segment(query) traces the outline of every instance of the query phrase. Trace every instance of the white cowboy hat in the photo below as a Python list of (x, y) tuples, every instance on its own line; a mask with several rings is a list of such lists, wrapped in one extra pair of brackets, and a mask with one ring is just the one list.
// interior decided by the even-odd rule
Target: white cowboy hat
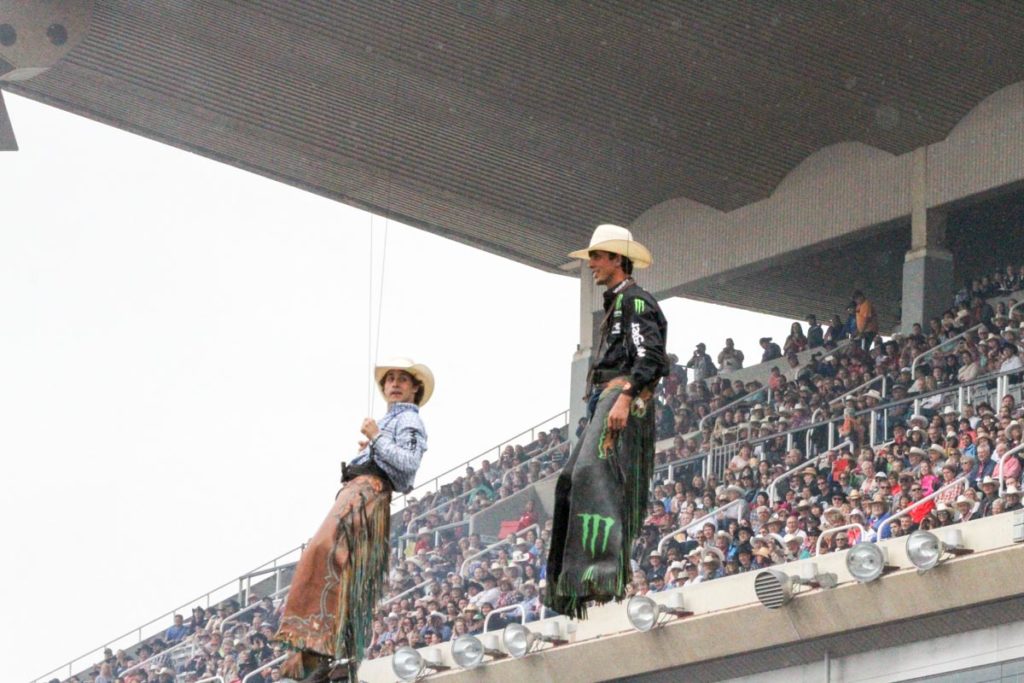
[(587, 260), (591, 251), (604, 251), (625, 256), (632, 260), (635, 268), (646, 268), (652, 264), (652, 256), (648, 249), (634, 240), (630, 231), (622, 227), (610, 224), (602, 224), (595, 229), (592, 235), (589, 246), (585, 249), (572, 252), (567, 256)]
[(414, 363), (410, 358), (396, 357), (376, 366), (374, 372), (375, 380), (383, 397), (387, 400), (383, 390), (383, 381), (387, 372), (392, 369), (402, 370), (410, 374), (413, 378), (422, 383), (423, 387), (422, 396), (418, 403), (419, 407), (425, 405), (432, 395), (435, 383), (433, 374), (426, 365)]

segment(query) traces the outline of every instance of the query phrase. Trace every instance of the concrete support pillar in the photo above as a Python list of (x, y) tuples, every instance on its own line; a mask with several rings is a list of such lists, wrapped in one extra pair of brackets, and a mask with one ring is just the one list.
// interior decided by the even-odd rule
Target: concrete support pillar
[(911, 184), (911, 248), (906, 254), (903, 270), (901, 331), (909, 333), (914, 323), (926, 323), (929, 318), (937, 316), (950, 305), (955, 291), (953, 277), (953, 256), (945, 247), (946, 213), (928, 207), (928, 168), (927, 149), (923, 147), (914, 151)]
[(570, 388), (569, 439), (575, 443), (575, 430), (579, 419), (585, 416), (586, 405), (583, 399), (586, 388), (586, 380), (592, 356), (599, 319), (595, 311), (598, 293), (586, 262), (580, 260), (580, 269), (579, 342), (572, 361)]

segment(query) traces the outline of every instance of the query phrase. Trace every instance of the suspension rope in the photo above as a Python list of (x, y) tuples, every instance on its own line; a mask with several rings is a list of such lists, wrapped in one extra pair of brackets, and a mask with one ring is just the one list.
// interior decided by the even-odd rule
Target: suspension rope
[(374, 265), (374, 216), (370, 213), (369, 236), (369, 257), (367, 261), (368, 274), (367, 289), (367, 361), (369, 372), (369, 377), (366, 416), (372, 415), (373, 403), (373, 397), (375, 389), (374, 371), (375, 363), (375, 358), (373, 342), (373, 287), (374, 281), (373, 277)]
[[(367, 346), (370, 381), (367, 415), (372, 416), (377, 390), (374, 372), (378, 359), (383, 306), (385, 276), (390, 222), (393, 173), (389, 171), (385, 190), (384, 215), (385, 220), (378, 289), (376, 329), (374, 335), (373, 324), (373, 298), (374, 240), (373, 217), (371, 213), (370, 232), (370, 256), (368, 298), (368, 316), (367, 320), (368, 336)], [(392, 73), (392, 89), (391, 96), (392, 116), (396, 117), (400, 82), (398, 68), (393, 68)], [(399, 23), (396, 43), (398, 52), (401, 52), (405, 25), (405, 12), (399, 14)], [(397, 118), (391, 127), (388, 145), (388, 157), (394, 159)], [(386, 58), (386, 52), (380, 51), (381, 59)]]
[[(376, 327), (374, 331), (372, 323), (373, 317), (373, 270), (375, 263), (371, 257), (370, 272), (368, 330), (368, 346), (370, 373), (371, 378), (368, 402), (368, 416), (372, 416), (377, 390), (376, 382), (374, 376), (374, 369), (378, 360), (380, 342), (383, 306), (389, 227), (390, 219), (385, 219), (377, 296)], [(371, 219), (371, 256), (373, 242), (372, 223)]]

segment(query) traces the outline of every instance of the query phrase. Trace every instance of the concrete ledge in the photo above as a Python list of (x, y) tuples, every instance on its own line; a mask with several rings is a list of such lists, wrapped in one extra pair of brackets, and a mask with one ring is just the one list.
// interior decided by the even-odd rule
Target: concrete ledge
[[(624, 604), (612, 604), (593, 609), (588, 620), (578, 622), (574, 643), (537, 652), (521, 659), (491, 662), (473, 671), (455, 671), (430, 677), (450, 681), (501, 681), (516, 680), (578, 682), (621, 679), (658, 681), (685, 675), (687, 680), (718, 680), (821, 659), (826, 652), (839, 656), (990, 626), (1000, 618), (1016, 620), (1024, 601), (1024, 585), (1017, 580), (1024, 560), (1024, 546), (1012, 544), (1014, 514), (1006, 514), (957, 525), (974, 554), (952, 559), (921, 575), (913, 569), (904, 552), (905, 538), (883, 542), (891, 563), (903, 569), (868, 584), (856, 583), (845, 570), (845, 553), (825, 555), (815, 560), (819, 571), (836, 572), (840, 584), (837, 588), (804, 591), (781, 609), (770, 610), (757, 603), (753, 588), (754, 572), (681, 589), (686, 607), (696, 615), (648, 633), (636, 632), (628, 625)], [(360, 674), (367, 681), (394, 681), (389, 659), (366, 662)], [(806, 560), (778, 567), (793, 575)], [(438, 648), (447, 663), (451, 663), (448, 645)], [(659, 603), (667, 600), (669, 592), (653, 596)], [(564, 634), (566, 619), (557, 617)], [(541, 624), (529, 625), (539, 632)]]

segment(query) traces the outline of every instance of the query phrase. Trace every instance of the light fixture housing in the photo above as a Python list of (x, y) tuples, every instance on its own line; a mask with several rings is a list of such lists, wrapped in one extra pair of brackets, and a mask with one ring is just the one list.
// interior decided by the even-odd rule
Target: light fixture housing
[(426, 662), (417, 650), (407, 646), (398, 648), (392, 656), (392, 670), (399, 679), (403, 681), (416, 681), (424, 675), (426, 667)]
[(404, 646), (397, 649), (392, 657), (392, 670), (402, 681), (416, 681), (424, 677), (428, 669), (433, 672), (449, 670), (451, 667), (441, 664), (440, 653), (434, 648), (427, 648), (424, 655), (412, 647)]
[(906, 542), (906, 552), (912, 564), (922, 573), (933, 568), (950, 556), (959, 556), (969, 554), (974, 551), (962, 546), (962, 535), (959, 529), (947, 529), (944, 540), (933, 533), (928, 531), (918, 530), (909, 535)]
[(502, 638), (506, 651), (514, 658), (520, 658), (528, 654), (538, 640), (538, 636), (529, 629), (521, 624), (515, 623), (506, 625), (502, 633)]
[(777, 569), (766, 569), (759, 572), (755, 577), (755, 593), (759, 601), (766, 607), (770, 609), (777, 609), (787, 604), (794, 597), (796, 586), (806, 586), (812, 588), (834, 588), (837, 583), (837, 576), (833, 573), (817, 573), (816, 563), (806, 563), (800, 567), (801, 575), (789, 575)]
[(755, 593), (759, 601), (766, 607), (770, 609), (777, 609), (787, 604), (793, 598), (793, 586), (792, 577), (776, 569), (767, 569), (758, 573), (755, 578)]
[(885, 573), (895, 570), (897, 567), (887, 564), (885, 550), (874, 543), (859, 543), (848, 550), (845, 560), (847, 570), (858, 582), (863, 583), (874, 581)]
[(657, 603), (647, 596), (635, 595), (627, 601), (627, 617), (633, 627), (637, 630), (643, 632), (649, 631), (654, 628), (658, 620), (659, 612)]
[(458, 666), (464, 669), (473, 669), (481, 665), (483, 661), (485, 653), (485, 649), (482, 641), (474, 636), (466, 634), (454, 639), (451, 643), (451, 654), (452, 658)]
[(627, 604), (627, 617), (634, 628), (642, 632), (646, 632), (663, 625), (669, 617), (681, 618), (692, 615), (692, 612), (683, 609), (681, 594), (675, 593), (669, 600), (675, 599), (675, 604), (665, 605), (659, 604), (649, 597), (638, 595), (631, 597)]

